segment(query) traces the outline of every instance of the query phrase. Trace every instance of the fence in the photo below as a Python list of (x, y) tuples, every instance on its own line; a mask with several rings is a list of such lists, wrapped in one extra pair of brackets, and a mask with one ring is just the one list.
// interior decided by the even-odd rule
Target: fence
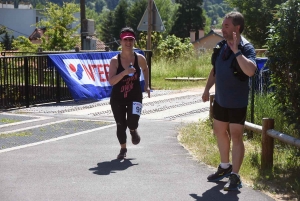
[(54, 67), (54, 65), (50, 63), (46, 55), (36, 55), (34, 56), (26, 56), (4, 57), (0, 57), (0, 95), (1, 93), (0, 102), (0, 108), (3, 109), (26, 106), (50, 102), (59, 102), (63, 100), (71, 100), (72, 98), (70, 93), (66, 85)]
[[(26, 53), (18, 52), (1, 52), (2, 57), (0, 57), (0, 109), (6, 109), (20, 107), (27, 107), (38, 104), (54, 102), (58, 103), (62, 101), (73, 100), (72, 96), (68, 88), (51, 61), (48, 57), (48, 54), (79, 53), (77, 52), (42, 52), (34, 53), (37, 55), (23, 56), (10, 56), (13, 54), (21, 55)], [(149, 87), (151, 87), (151, 62), (152, 52), (146, 50), (145, 53), (149, 69)]]
[[(245, 128), (251, 131), (257, 132), (262, 134), (262, 139), (261, 143), (262, 147), (261, 154), (261, 169), (264, 170), (268, 169), (273, 167), (273, 162), (274, 144), (274, 140), (275, 138), (290, 145), (296, 146), (296, 147), (300, 148), (300, 139), (295, 138), (288, 135), (275, 130), (274, 129), (274, 119), (267, 118), (263, 118), (262, 121), (262, 126), (254, 124), (249, 122), (245, 122)], [(209, 116), (211, 120), (213, 117), (213, 105), (214, 95), (210, 95), (210, 109)]]

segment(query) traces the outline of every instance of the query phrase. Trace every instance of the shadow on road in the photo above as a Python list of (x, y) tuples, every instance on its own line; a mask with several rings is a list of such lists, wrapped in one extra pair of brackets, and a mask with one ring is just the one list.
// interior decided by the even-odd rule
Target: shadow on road
[[(223, 188), (226, 183), (227, 182), (216, 182), (216, 186), (210, 189), (205, 192), (200, 196), (196, 194), (190, 194), (190, 196), (194, 198), (197, 201), (213, 201), (217, 200), (228, 201), (238, 201), (239, 199), (237, 195), (241, 192), (239, 191), (230, 191), (226, 193), (227, 192), (223, 191)], [(225, 194), (221, 192), (221, 191), (225, 192)]]
[(116, 173), (117, 171), (121, 171), (125, 170), (130, 167), (139, 164), (134, 164), (130, 161), (135, 159), (126, 159), (122, 160), (116, 159), (115, 160), (102, 162), (97, 164), (97, 167), (91, 168), (88, 170), (93, 171), (94, 174), (101, 175), (108, 175), (111, 173)]

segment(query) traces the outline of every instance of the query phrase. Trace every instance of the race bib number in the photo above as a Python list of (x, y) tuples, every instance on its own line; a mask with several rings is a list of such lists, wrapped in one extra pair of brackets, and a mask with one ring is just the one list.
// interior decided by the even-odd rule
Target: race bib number
[(132, 113), (133, 114), (139, 115), (140, 117), (142, 110), (142, 104), (139, 102), (133, 102)]

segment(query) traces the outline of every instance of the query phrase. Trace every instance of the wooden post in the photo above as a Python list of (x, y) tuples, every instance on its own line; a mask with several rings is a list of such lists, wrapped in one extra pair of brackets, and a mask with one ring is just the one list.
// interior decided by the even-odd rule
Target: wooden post
[(273, 161), (274, 143), (274, 139), (267, 134), (267, 130), (275, 128), (274, 127), (274, 119), (267, 118), (263, 118), (262, 125), (262, 148), (261, 165), (261, 169), (264, 170), (269, 169), (273, 167)]
[(148, 0), (148, 23), (147, 38), (147, 50), (151, 50), (151, 40), (152, 24), (152, 19), (153, 15), (152, 17), (153, 9), (153, 0)]
[(84, 50), (84, 41), (86, 38), (86, 37), (83, 32), (84, 32), (83, 27), (83, 20), (87, 19), (86, 18), (85, 5), (85, 0), (80, 0), (80, 14), (81, 30), (81, 50)]

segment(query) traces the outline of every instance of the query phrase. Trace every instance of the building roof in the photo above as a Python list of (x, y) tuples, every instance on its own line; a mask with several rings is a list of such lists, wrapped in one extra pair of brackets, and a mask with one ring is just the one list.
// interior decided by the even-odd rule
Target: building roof
[(192, 43), (192, 44), (198, 42), (199, 42), (204, 39), (212, 35), (215, 35), (221, 37), (219, 38), (223, 38), (223, 35), (219, 35), (221, 34), (214, 32), (216, 31), (212, 29), (210, 32), (203, 37), (198, 39), (193, 42)]
[(30, 42), (31, 41), (40, 39), (42, 37), (46, 30), (46, 28), (41, 28), (43, 29), (38, 28), (37, 27), (29, 37)]
[(95, 40), (96, 40), (96, 49), (99, 50), (103, 50), (103, 52), (106, 48), (107, 47), (104, 42), (97, 38), (98, 37), (92, 36), (91, 38)]
[[(87, 38), (94, 40), (96, 40), (96, 50), (105, 51), (106, 51), (106, 50), (108, 46), (106, 46), (104, 42), (99, 39), (95, 36), (90, 36)], [(76, 45), (79, 49), (80, 51), (81, 49), (81, 43), (80, 43)]]
[(214, 32), (222, 36), (223, 36), (222, 29), (212, 29)]

